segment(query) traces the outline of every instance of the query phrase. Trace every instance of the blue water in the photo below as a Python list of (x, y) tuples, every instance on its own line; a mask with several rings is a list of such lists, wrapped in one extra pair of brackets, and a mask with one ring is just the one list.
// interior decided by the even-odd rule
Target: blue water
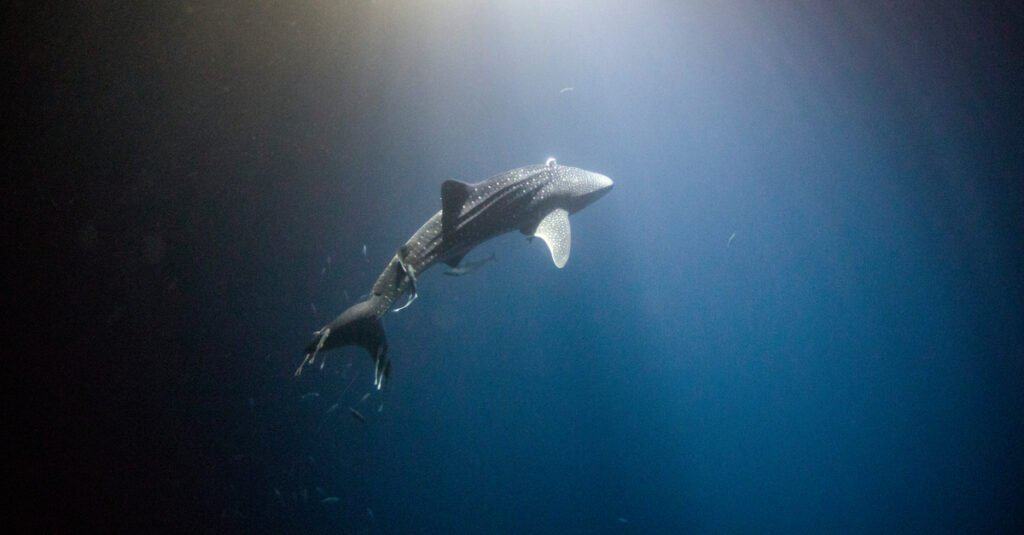
[[(75, 274), (73, 301), (106, 323), (69, 319), (71, 351), (98, 355), (68, 364), (69, 402), (102, 408), (85, 418), (54, 416), (87, 439), (45, 441), (56, 456), (77, 451), (72, 510), (105, 526), (389, 533), (1012, 532), (1021, 530), (1024, 348), (1022, 64), (1019, 9), (944, 2), (741, 3), (433, 3), (347, 2), (309, 5), (189, 4), (140, 13), (127, 6), (90, 9), (62, 30), (69, 53), (52, 76), (80, 89), (43, 94), (54, 109), (74, 112), (57, 135), (92, 181), (52, 190)], [(467, 257), (498, 259), (464, 277), (444, 277), (440, 265), (422, 276), (414, 306), (384, 319), (394, 365), (387, 391), (372, 394), (372, 363), (358, 347), (335, 352), (322, 372), (292, 378), (311, 333), (366, 293), (395, 250), (439, 207), (439, 184), (448, 177), (471, 182), (550, 158), (614, 178), (615, 190), (572, 218), (572, 255), (565, 269), (555, 269), (543, 244), (513, 233), (484, 244)]]

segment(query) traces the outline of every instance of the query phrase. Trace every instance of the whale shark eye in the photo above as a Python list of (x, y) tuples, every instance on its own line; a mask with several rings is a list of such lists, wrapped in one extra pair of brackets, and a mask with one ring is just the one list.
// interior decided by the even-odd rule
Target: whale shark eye
[(557, 166), (557, 160), (553, 157), (551, 157), (546, 160), (545, 165), (549, 168), (553, 168)]

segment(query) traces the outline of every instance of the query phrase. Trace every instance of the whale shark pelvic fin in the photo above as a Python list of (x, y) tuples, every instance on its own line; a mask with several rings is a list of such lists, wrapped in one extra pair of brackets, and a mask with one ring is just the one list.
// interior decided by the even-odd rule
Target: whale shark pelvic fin
[(393, 309), (393, 312), (399, 312), (410, 306), (418, 296), (416, 284), (416, 276), (414, 270), (411, 265), (406, 262), (406, 258), (408, 251), (407, 246), (403, 246), (399, 249), (398, 258), (398, 266), (401, 272), (409, 279), (411, 286), (406, 303), (400, 307)]
[(569, 259), (571, 246), (571, 229), (567, 211), (561, 208), (556, 208), (541, 220), (533, 234), (534, 237), (541, 238), (548, 246), (554, 263), (559, 269), (563, 268)]

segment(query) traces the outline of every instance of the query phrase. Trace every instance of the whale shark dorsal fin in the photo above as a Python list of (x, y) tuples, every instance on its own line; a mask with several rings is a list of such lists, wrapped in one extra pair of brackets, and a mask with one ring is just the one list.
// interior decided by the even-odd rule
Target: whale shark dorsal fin
[(541, 220), (532, 236), (540, 238), (548, 245), (554, 264), (560, 269), (564, 267), (570, 257), (571, 239), (571, 230), (567, 211), (561, 208), (556, 208)]
[(463, 182), (455, 180), (447, 180), (442, 183), (441, 191), (442, 209), (442, 232), (446, 234), (454, 228), (465, 202), (469, 197), (472, 191), (472, 186)]

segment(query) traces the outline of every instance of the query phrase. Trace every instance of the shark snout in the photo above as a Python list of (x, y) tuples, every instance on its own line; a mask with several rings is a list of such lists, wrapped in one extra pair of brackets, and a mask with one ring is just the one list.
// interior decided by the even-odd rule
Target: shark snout
[(590, 182), (593, 188), (589, 196), (588, 194), (587, 205), (602, 197), (610, 191), (614, 187), (614, 182), (607, 176), (597, 173), (591, 173)]
[(571, 206), (569, 209), (570, 213), (574, 213), (591, 204), (606, 194), (613, 188), (614, 184), (612, 180), (608, 177), (598, 173), (587, 171), (583, 171), (577, 182), (573, 184), (573, 189), (578, 190), (572, 198)]

